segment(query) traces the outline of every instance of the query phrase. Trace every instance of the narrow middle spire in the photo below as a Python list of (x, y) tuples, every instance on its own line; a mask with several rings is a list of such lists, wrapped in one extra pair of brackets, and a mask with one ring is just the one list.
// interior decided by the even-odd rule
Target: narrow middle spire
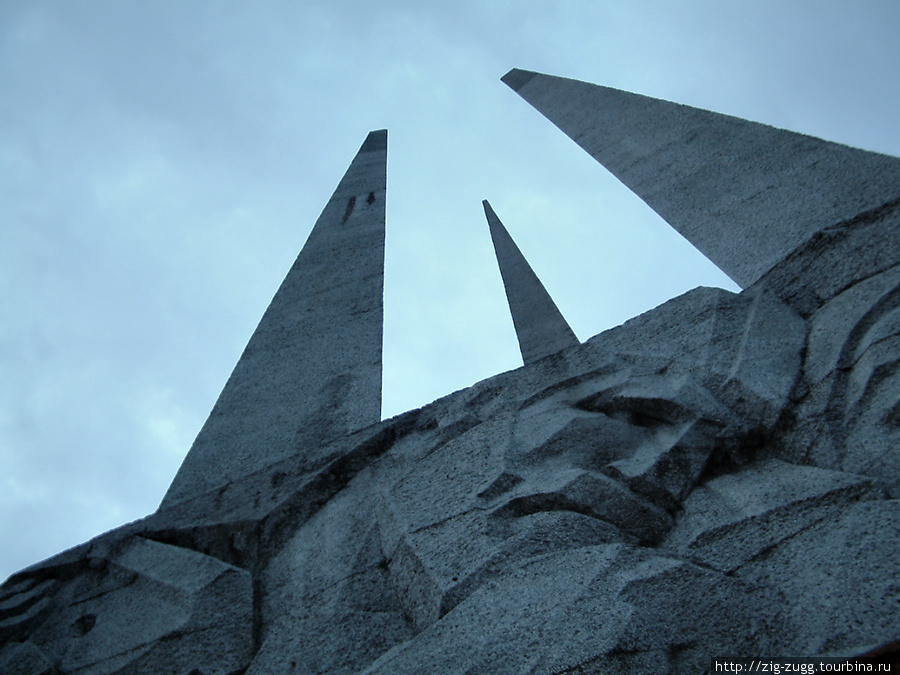
[(570, 346), (579, 345), (578, 340), (552, 299), (493, 210), (488, 201), (484, 199), (483, 204), (494, 248), (504, 285), (523, 360), (526, 365)]
[(740, 286), (747, 287), (817, 233), (900, 198), (900, 159), (858, 149), (734, 117), (575, 80), (515, 69), (501, 79), (609, 170)]
[(227, 484), (295, 453), (314, 463), (316, 450), (325, 442), (380, 421), (381, 409), (384, 255), (387, 131), (370, 132), (316, 223), (305, 244), (261, 320), (162, 502), (162, 508)]

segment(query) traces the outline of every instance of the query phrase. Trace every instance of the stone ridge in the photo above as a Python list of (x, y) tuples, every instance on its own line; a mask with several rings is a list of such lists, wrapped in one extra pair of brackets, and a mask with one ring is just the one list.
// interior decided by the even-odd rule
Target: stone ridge
[(526, 365), (564, 349), (580, 343), (550, 296), (493, 210), (488, 201), (484, 199), (483, 204), (494, 248), (504, 285), (523, 360)]
[(231, 483), (285, 457), (297, 455), (314, 464), (316, 452), (331, 440), (380, 421), (382, 365), (383, 299), (387, 131), (371, 131), (316, 223), (308, 239), (264, 315), (163, 500), (162, 508)]
[(900, 160), (746, 120), (575, 80), (513, 69), (503, 80), (633, 191), (738, 284), (746, 289), (817, 233), (900, 198)]

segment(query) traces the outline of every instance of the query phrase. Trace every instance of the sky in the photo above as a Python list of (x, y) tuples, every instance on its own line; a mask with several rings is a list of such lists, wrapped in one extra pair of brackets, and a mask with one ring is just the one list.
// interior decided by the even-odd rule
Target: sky
[(480, 201), (487, 198), (582, 341), (700, 285), (738, 288), (620, 183), (499, 80), (513, 66), (583, 80), (722, 112), (887, 154), (900, 155), (900, 4), (894, 0), (627, 0), (280, 1), (180, 0), (0, 0), (0, 479), (0, 577), (155, 510), (274, 292), (368, 131), (389, 129), (386, 256), (383, 416), (392, 416), (522, 364)]

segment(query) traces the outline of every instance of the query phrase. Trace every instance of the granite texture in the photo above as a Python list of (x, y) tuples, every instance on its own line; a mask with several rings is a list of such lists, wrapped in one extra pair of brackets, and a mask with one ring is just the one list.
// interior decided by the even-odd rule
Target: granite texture
[[(157, 512), (14, 574), (0, 589), (0, 672), (18, 675), (143, 673), (202, 674), (459, 674), (708, 673), (712, 656), (851, 656), (894, 650), (900, 630), (900, 485), (897, 454), (900, 400), (900, 228), (890, 227), (891, 209), (871, 215), (864, 193), (849, 198), (842, 187), (813, 199), (804, 189), (820, 179), (800, 176), (786, 188), (778, 172), (738, 183), (728, 214), (719, 207), (728, 194), (711, 183), (707, 220), (722, 218), (728, 239), (737, 213), (760, 236), (774, 228), (743, 192), (751, 182), (777, 183), (774, 204), (786, 204), (807, 223), (740, 269), (753, 283), (740, 293), (700, 287), (582, 343), (528, 352), (523, 365), (386, 421), (361, 413), (378, 397), (369, 384), (367, 403), (329, 389), (288, 425), (299, 446), (262, 446), (249, 462), (233, 439), (208, 436), (212, 454), (188, 455), (193, 466)], [(379, 243), (377, 218), (354, 213), (383, 163), (384, 137), (370, 135), (348, 175), (366, 178), (338, 191), (319, 222), (366, 220), (360, 235)], [(268, 390), (271, 371), (264, 356), (226, 386), (229, 414), (218, 404), (205, 428), (272, 421), (255, 392)], [(645, 178), (692, 140), (645, 116), (622, 121), (621, 147), (642, 147)], [(572, 89), (580, 120), (587, 114), (594, 86), (514, 70), (505, 80), (523, 94), (551, 97)], [(841, 168), (850, 186), (866, 181), (854, 152), (818, 141), (796, 141)], [(768, 145), (782, 133), (750, 126), (740, 142), (758, 144), (761, 158), (783, 152)], [(628, 105), (594, 111), (604, 122), (639, 103), (655, 110), (659, 103), (624, 93), (603, 93)], [(546, 298), (525, 292), (511, 311), (539, 322)], [(690, 175), (714, 176), (716, 163), (689, 146)], [(238, 467), (199, 478), (210, 458), (235, 454)], [(330, 251), (308, 245), (297, 264), (335, 263)], [(300, 323), (281, 338), (299, 351), (311, 339)], [(361, 282), (368, 303), (378, 284), (366, 276)], [(691, 215), (703, 210), (699, 192), (685, 208)], [(531, 282), (517, 273), (507, 287), (528, 288)], [(312, 292), (326, 292), (335, 279), (326, 274)], [(686, 123), (700, 113), (678, 109), (676, 119)], [(498, 258), (509, 254), (511, 240), (498, 246)], [(372, 351), (354, 355), (370, 366)], [(893, 179), (869, 175), (876, 187)], [(830, 231), (837, 213), (846, 221)]]

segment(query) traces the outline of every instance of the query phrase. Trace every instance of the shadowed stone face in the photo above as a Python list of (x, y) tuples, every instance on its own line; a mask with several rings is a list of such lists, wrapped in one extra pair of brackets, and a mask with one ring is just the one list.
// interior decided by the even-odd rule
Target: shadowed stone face
[(800, 406), (802, 421), (791, 442), (796, 458), (826, 467), (874, 477), (885, 482), (894, 496), (900, 495), (900, 453), (895, 452), (900, 439), (900, 267), (893, 267), (849, 288), (826, 304), (814, 318), (805, 362), (805, 382), (809, 392)]
[(138, 537), (132, 537), (113, 546), (98, 546), (93, 554), (39, 582), (40, 576), (25, 579), (3, 596), (0, 638), (13, 645), (26, 638), (33, 662), (45, 665), (48, 670), (21, 670), (22, 647), (15, 651), (7, 661), (0, 657), (0, 672), (45, 672), (106, 674), (152, 672), (189, 672), (193, 664), (203, 662), (207, 673), (230, 673), (248, 662), (252, 651), (252, 579), (250, 573), (200, 553)]
[(638, 367), (610, 363), (599, 371), (558, 382), (530, 396), (514, 410), (480, 424), (428, 455), (418, 468), (387, 489), (379, 522), (383, 548), (388, 556), (391, 582), (418, 629), (426, 628), (483, 585), (506, 574), (534, 556), (553, 555), (590, 545), (617, 543), (646, 546), (658, 544), (673, 525), (676, 510), (697, 483), (713, 455), (721, 456), (745, 448), (749, 425), (688, 374), (640, 374)]
[[(637, 375), (628, 367), (608, 374), (593, 376), (568, 388), (539, 394), (521, 410), (505, 457), (510, 473), (521, 477), (535, 492), (515, 499), (518, 508), (532, 508), (542, 501), (553, 506), (555, 494), (561, 498), (557, 506), (610, 521), (645, 544), (658, 541), (670, 524), (669, 512), (673, 511), (695, 485), (713, 452), (737, 443), (748, 425), (689, 375)], [(618, 503), (627, 490), (633, 494), (628, 505)], [(577, 484), (587, 491), (571, 489)]]

